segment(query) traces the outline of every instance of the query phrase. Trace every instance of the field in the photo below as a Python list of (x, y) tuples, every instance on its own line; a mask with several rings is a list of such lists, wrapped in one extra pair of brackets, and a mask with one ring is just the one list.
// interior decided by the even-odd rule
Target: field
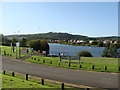
[[(119, 59), (117, 58), (106, 58), (100, 57), (102, 58), (90, 57), (81, 57), (80, 62), (82, 63), (71, 63), (70, 67), (68, 64), (70, 63), (60, 63), (60, 66), (58, 63), (60, 59), (58, 58), (60, 57), (47, 57), (35, 55), (33, 55), (29, 58), (25, 59), (25, 61), (34, 63), (48, 65), (57, 67), (68, 68), (72, 69), (85, 70), (91, 71), (106, 72), (111, 72), (120, 73), (120, 71), (118, 67), (120, 67), (119, 63), (118, 65)], [(4, 56), (4, 52), (3, 52), (5, 49), (6, 53), (9, 53), (10, 55), (11, 51), (11, 47), (7, 46), (1, 46), (2, 48), (2, 53)], [(13, 52), (12, 57), (15, 58), (15, 53), (14, 54)], [(94, 65), (94, 69), (91, 69), (91, 66)], [(25, 56), (25, 54), (21, 54), (21, 56)], [(105, 71), (105, 66), (107, 67)], [(19, 48), (22, 49), (23, 49), (23, 47)], [(65, 61), (64, 59), (63, 61)], [(81, 64), (81, 68), (80, 66)]]

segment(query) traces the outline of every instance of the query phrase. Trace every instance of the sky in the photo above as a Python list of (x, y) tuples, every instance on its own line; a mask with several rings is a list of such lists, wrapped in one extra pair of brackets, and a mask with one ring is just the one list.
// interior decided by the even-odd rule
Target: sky
[(0, 27), (1, 33), (5, 35), (18, 34), (31, 34), (38, 33), (57, 32), (63, 32), (72, 34), (83, 35), (91, 37), (95, 37), (112, 36), (117, 36), (118, 34), (118, 3), (116, 2), (1, 2), (0, 5), (1, 9), (0, 10), (0, 20), (1, 18)]

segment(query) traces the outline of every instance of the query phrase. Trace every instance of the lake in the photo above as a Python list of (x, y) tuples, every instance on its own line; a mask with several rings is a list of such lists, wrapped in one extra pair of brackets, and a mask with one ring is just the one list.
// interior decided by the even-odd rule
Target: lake
[(98, 47), (84, 46), (79, 46), (71, 45), (59, 44), (53, 43), (49, 43), (50, 48), (50, 52), (49, 50), (50, 54), (55, 54), (55, 55), (61, 52), (64, 52), (64, 54), (72, 56), (77, 56), (77, 53), (80, 51), (84, 50), (85, 51), (89, 51), (93, 56), (94, 57), (101, 57), (101, 55), (104, 49), (104, 47)]

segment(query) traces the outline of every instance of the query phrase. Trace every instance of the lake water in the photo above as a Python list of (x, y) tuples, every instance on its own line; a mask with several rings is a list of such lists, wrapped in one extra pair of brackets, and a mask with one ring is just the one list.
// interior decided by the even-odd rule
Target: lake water
[(50, 49), (50, 54), (59, 54), (57, 53), (63, 52), (67, 55), (73, 56), (77, 56), (77, 54), (78, 52), (83, 50), (88, 51), (94, 56), (92, 57), (101, 57), (101, 55), (104, 49), (104, 47), (98, 47), (84, 46), (79, 46), (71, 45), (59, 44), (53, 43), (49, 43)]

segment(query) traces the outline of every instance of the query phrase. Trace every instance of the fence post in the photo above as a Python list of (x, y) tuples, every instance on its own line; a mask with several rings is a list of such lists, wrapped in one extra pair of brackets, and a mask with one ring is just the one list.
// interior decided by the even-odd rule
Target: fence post
[(68, 65), (70, 68), (71, 64), (70, 61)]
[(13, 71), (12, 74), (13, 78), (15, 75), (15, 73)]
[(104, 70), (107, 70), (107, 66), (104, 66)]
[(85, 88), (85, 90), (91, 90), (89, 88)]
[(16, 50), (16, 59), (18, 59), (18, 50)]
[(45, 60), (43, 60), (43, 63), (45, 63)]
[(26, 80), (28, 80), (28, 74), (26, 74)]
[(94, 69), (95, 68), (93, 64), (91, 67), (91, 69)]
[(50, 61), (50, 64), (52, 64), (52, 61)]
[(79, 58), (79, 64), (80, 62), (80, 56)]
[(58, 65), (60, 65), (60, 62), (58, 62)]
[(82, 65), (79, 65), (79, 68), (82, 68)]
[(62, 61), (62, 57), (60, 55), (60, 63)]
[(4, 51), (4, 55), (6, 55), (6, 51)]
[(120, 67), (118, 67), (119, 72), (120, 71)]
[(64, 83), (61, 84), (61, 89), (64, 90)]
[(5, 74), (5, 69), (3, 72), (4, 76)]
[(41, 79), (41, 84), (44, 85), (44, 79)]

